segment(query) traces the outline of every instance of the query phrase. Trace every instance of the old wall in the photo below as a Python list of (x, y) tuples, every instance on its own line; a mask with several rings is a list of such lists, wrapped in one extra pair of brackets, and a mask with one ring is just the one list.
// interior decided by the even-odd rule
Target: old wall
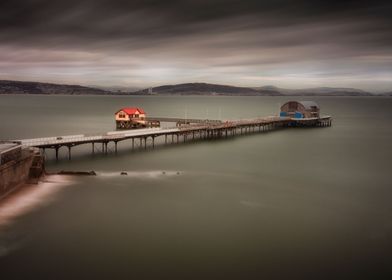
[[(30, 178), (30, 174), (33, 163), (37, 161), (37, 157), (43, 157), (31, 150), (24, 150), (22, 156), (18, 160), (14, 160), (0, 166), (0, 198), (4, 197), (7, 194), (14, 190), (22, 184), (27, 182)], [(42, 170), (34, 173), (32, 177), (36, 177), (36, 174), (42, 174), (43, 170)]]

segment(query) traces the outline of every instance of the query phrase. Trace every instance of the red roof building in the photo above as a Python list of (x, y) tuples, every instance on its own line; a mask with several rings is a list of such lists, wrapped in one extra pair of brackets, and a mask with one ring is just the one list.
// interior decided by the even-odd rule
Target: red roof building
[(133, 128), (146, 127), (147, 123), (146, 119), (146, 115), (145, 111), (141, 108), (135, 107), (127, 107), (119, 110), (115, 113), (116, 127), (119, 129), (126, 129)]
[(121, 111), (122, 111), (128, 115), (143, 114), (145, 114), (145, 112), (142, 108), (134, 107), (125, 107), (127, 108), (123, 108), (116, 112), (116, 114), (120, 112)]

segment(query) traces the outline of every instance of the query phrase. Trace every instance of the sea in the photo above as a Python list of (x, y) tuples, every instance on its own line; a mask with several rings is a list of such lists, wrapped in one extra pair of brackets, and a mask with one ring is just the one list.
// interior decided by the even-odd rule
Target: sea
[(117, 155), (111, 142), (108, 155), (103, 155), (98, 144), (93, 156), (91, 144), (72, 148), (72, 160), (68, 160), (67, 147), (61, 148), (59, 161), (55, 161), (54, 152), (49, 149), (45, 150), (47, 172), (70, 171), (95, 171), (98, 176), (48, 176), (40, 184), (26, 186), (21, 193), (0, 204), (0, 279), (7, 279), (359, 279), (392, 279), (392, 97), (286, 97), (192, 96), (90, 96), (0, 95), (0, 140), (6, 140), (100, 133), (115, 130), (114, 113), (122, 107), (141, 107), (151, 116), (232, 120), (277, 115), (282, 104), (290, 100), (314, 100), (320, 105), (322, 115), (332, 115), (333, 126), (321, 128), (291, 128), (212, 140), (197, 140), (165, 145), (162, 139), (153, 148), (141, 149), (137, 140), (132, 150), (131, 140), (120, 142)]

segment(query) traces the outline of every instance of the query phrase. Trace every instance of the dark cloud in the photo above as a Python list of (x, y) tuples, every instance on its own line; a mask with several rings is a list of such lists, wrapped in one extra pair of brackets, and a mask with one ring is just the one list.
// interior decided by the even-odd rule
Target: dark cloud
[(330, 1), (316, 0), (312, 1), (296, 0), (270, 0), (266, 1), (254, 0), (219, 0), (215, 1), (201, 0), (150, 0), (142, 1), (96, 0), (84, 1), (70, 0), (66, 1), (46, 0), (3, 0), (0, 5), (0, 38), (5, 41), (40, 42), (47, 40), (49, 42), (58, 40), (68, 44), (74, 44), (90, 42), (101, 42), (107, 40), (117, 40), (171, 38), (182, 35), (203, 33), (218, 29), (229, 29), (246, 28), (247, 26), (264, 28), (303, 24), (327, 23), (333, 21), (348, 21), (369, 22), (369, 28), (388, 28), (391, 23), (392, 5), (387, 2), (367, 1)]
[[(87, 83), (93, 75), (107, 75), (107, 80), (117, 84), (116, 77), (132, 77), (129, 83), (154, 83), (159, 75), (171, 81), (203, 79), (216, 74), (215, 81), (238, 79), (238, 83), (256, 82), (261, 83), (270, 77), (292, 80), (294, 76), (303, 81), (307, 72), (309, 77), (334, 77), (340, 73), (352, 73), (352, 78), (375, 75), (388, 85), (392, 82), (384, 78), (390, 74), (392, 51), (392, 3), (387, 1), (261, 0), (164, 0), (84, 0), (59, 1), (55, 0), (1, 0), (0, 8), (0, 76), (28, 78), (39, 71), (50, 76), (55, 68), (58, 74), (53, 79), (68, 77), (74, 79), (72, 73), (83, 74)], [(103, 69), (112, 71), (112, 75), (101, 73)], [(266, 78), (257, 80), (257, 76)], [(203, 75), (203, 71), (210, 73)]]

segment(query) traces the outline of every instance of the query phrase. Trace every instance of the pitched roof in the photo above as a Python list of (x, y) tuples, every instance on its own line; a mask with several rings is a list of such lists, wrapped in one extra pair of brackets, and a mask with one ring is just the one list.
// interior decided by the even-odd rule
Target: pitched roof
[(145, 111), (143, 109), (136, 107), (125, 107), (127, 108), (123, 108), (116, 112), (116, 114), (121, 111), (122, 111), (129, 115), (135, 114), (137, 111), (141, 114), (145, 114)]

